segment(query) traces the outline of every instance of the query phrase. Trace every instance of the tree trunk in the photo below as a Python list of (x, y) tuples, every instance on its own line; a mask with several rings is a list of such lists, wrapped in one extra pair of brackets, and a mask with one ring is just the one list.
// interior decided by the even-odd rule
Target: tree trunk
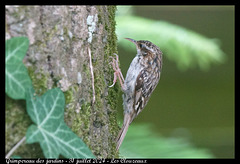
[[(117, 40), (115, 32), (115, 6), (33, 6), (22, 6), (18, 7), (6, 6), (6, 38), (21, 36), (26, 36), (30, 39), (30, 44), (24, 63), (28, 69), (35, 90), (38, 94), (42, 94), (51, 88), (58, 87), (64, 92), (66, 102), (64, 119), (68, 126), (78, 135), (79, 135), (97, 157), (110, 158), (117, 157), (114, 140), (119, 129), (116, 118), (116, 106), (117, 102), (116, 97), (118, 94), (119, 86), (111, 88), (107, 87), (112, 84), (113, 76), (113, 71), (110, 62), (109, 56), (117, 52)], [(23, 123), (17, 119), (27, 116), (18, 116), (13, 119), (7, 118), (13, 112), (17, 112), (18, 108), (13, 111), (9, 111), (13, 109), (6, 108), (6, 119), (7, 117), (6, 127), (14, 122), (21, 122), (16, 127), (6, 128), (6, 152), (12, 145), (16, 144), (16, 140), (21, 138), (25, 134), (27, 126), (32, 122)], [(20, 148), (28, 153), (19, 151), (19, 154), (27, 154), (27, 156), (22, 155), (22, 157), (37, 157), (42, 156), (37, 153), (40, 148), (37, 144), (32, 144), (33, 149), (28, 146), (28, 149)], [(15, 128), (19, 128), (19, 126), (24, 126), (24, 128), (20, 128), (22, 132), (17, 134)], [(8, 97), (7, 103), (14, 103)], [(25, 111), (19, 115), (27, 115)], [(17, 104), (22, 104), (22, 101), (17, 101)]]

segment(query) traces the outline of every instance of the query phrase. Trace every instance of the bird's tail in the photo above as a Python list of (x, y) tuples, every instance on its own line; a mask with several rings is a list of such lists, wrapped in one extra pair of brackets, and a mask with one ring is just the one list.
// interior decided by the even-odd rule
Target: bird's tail
[(124, 119), (123, 125), (118, 135), (116, 140), (117, 144), (116, 150), (118, 151), (124, 139), (127, 132), (129, 126), (131, 122), (131, 118), (129, 114), (125, 114)]

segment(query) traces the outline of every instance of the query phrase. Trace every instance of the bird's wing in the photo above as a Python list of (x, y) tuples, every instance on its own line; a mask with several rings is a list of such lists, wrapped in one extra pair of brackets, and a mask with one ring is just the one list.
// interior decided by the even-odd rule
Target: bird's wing
[(141, 112), (146, 105), (153, 91), (158, 83), (160, 76), (160, 74), (155, 75), (153, 71), (150, 70), (152, 69), (143, 69), (139, 74), (137, 77), (135, 85), (135, 98), (133, 106), (134, 106), (134, 110), (136, 111), (136, 115), (135, 117)]

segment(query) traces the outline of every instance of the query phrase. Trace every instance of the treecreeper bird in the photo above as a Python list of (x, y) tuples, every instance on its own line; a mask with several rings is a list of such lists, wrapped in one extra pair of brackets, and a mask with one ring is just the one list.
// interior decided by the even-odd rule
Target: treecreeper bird
[(119, 150), (121, 144), (127, 132), (129, 126), (135, 117), (143, 110), (147, 103), (153, 91), (156, 87), (159, 81), (162, 67), (162, 53), (160, 49), (154, 44), (149, 41), (141, 40), (137, 41), (129, 38), (124, 38), (135, 44), (137, 51), (135, 58), (133, 59), (127, 72), (126, 79), (124, 80), (123, 76), (120, 69), (118, 65), (118, 56), (116, 53), (116, 59), (113, 58), (112, 64), (114, 71), (114, 79), (113, 83), (110, 87), (114, 86), (118, 78), (120, 82), (122, 89), (124, 93), (123, 95), (124, 117), (123, 125), (118, 135), (116, 140), (117, 144), (116, 150)]

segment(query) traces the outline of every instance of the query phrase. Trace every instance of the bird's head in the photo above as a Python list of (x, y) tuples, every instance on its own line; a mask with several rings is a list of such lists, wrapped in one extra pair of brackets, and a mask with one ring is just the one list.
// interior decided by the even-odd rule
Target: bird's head
[(143, 40), (141, 40), (137, 41), (133, 39), (129, 38), (124, 38), (135, 44), (137, 50), (137, 54), (140, 55), (144, 56), (144, 57), (155, 53), (155, 51), (156, 51), (154, 47), (158, 47), (149, 41)]

